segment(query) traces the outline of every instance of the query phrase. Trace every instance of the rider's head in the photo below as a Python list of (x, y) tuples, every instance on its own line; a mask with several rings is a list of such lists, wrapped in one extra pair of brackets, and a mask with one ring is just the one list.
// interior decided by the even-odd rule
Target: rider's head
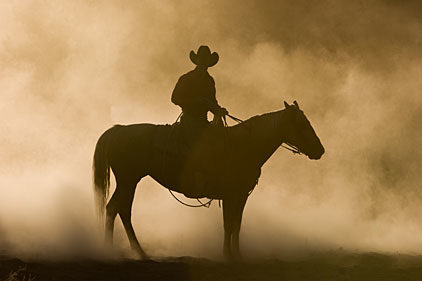
[(198, 51), (196, 53), (192, 50), (190, 53), (190, 58), (192, 62), (200, 68), (202, 68), (206, 69), (213, 66), (217, 63), (219, 59), (219, 55), (215, 52), (211, 53), (210, 48), (204, 45), (199, 47)]

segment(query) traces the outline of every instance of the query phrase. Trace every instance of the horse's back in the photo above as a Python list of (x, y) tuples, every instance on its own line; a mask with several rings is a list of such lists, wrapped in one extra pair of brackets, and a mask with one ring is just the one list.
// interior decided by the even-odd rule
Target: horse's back
[(169, 128), (169, 125), (157, 125), (145, 123), (139, 123), (141, 124), (120, 125), (116, 125), (109, 129), (112, 133), (112, 138), (110, 142), (109, 157), (112, 168), (114, 173), (127, 174), (144, 174), (153, 155), (151, 148), (153, 146), (156, 139), (157, 132), (162, 131), (158, 128)]

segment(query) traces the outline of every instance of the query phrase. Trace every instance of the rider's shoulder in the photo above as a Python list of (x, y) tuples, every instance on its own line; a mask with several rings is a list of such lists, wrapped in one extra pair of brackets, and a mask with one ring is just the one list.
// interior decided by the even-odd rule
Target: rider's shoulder
[(182, 76), (178, 79), (183, 81), (194, 80), (199, 80), (197, 79), (203, 80), (203, 79), (211, 81), (213, 84), (214, 82), (215, 84), (214, 79), (207, 71), (199, 71), (196, 69), (194, 69), (190, 71), (182, 75)]
[(188, 79), (193, 77), (197, 75), (197, 73), (193, 70), (190, 71), (184, 74), (179, 78), (181, 79)]

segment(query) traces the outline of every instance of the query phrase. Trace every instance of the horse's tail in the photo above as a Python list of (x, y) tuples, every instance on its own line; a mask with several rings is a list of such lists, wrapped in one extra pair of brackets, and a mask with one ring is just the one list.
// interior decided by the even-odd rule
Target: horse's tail
[(110, 144), (111, 137), (116, 127), (116, 125), (103, 133), (98, 140), (95, 149), (93, 160), (93, 171), (94, 187), (95, 201), (97, 209), (97, 214), (99, 219), (103, 221), (104, 215), (105, 207), (107, 200), (109, 191), (110, 181), (110, 165), (108, 155)]

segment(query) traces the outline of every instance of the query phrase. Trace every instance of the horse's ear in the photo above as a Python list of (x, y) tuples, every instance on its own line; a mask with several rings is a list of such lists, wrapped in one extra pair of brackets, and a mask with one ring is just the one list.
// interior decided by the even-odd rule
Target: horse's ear
[(287, 102), (285, 100), (284, 103), (285, 108), (288, 108), (289, 106)]
[(293, 102), (295, 106), (299, 109), (300, 109), (298, 104), (296, 100)]

